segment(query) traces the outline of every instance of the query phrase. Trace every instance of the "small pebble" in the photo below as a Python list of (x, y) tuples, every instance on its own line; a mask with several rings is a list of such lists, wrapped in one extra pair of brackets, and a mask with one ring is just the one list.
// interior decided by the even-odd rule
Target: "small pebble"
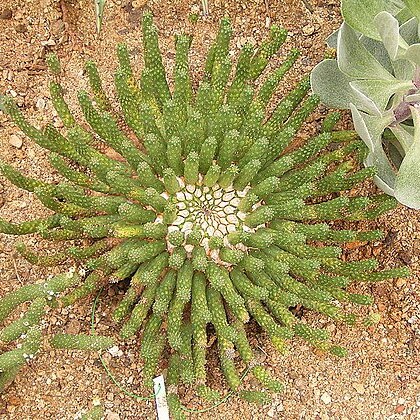
[(0, 19), (5, 19), (3, 20), (11, 19), (12, 17), (12, 10), (7, 8), (5, 10), (4, 8), (0, 15)]
[(39, 98), (36, 103), (36, 108), (39, 109), (44, 109), (46, 105), (46, 103), (44, 99), (43, 98)]
[(14, 147), (19, 149), (22, 147), (23, 143), (22, 139), (18, 136), (13, 134), (10, 136), (9, 143), (10, 145)]
[(308, 36), (312, 35), (315, 31), (315, 27), (312, 25), (308, 24), (302, 28), (303, 32), (306, 36)]
[(27, 31), (27, 27), (23, 24), (20, 24), (16, 25), (15, 29), (17, 33), (26, 33)]
[(396, 412), (396, 413), (400, 414), (405, 410), (405, 406), (403, 405), (398, 405), (395, 410)]
[(330, 395), (327, 393), (323, 393), (320, 398), (323, 403), (328, 405), (329, 404), (330, 404), (332, 400)]

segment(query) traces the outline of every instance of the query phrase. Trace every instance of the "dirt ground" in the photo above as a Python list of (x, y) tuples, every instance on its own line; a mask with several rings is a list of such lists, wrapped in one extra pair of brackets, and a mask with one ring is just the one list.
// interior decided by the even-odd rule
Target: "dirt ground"
[[(145, 7), (151, 8), (161, 35), (161, 45), (168, 68), (172, 67), (174, 55), (173, 35), (187, 29), (195, 35), (191, 60), (195, 83), (199, 80), (205, 54), (216, 33), (220, 18), (229, 15), (236, 31), (231, 51), (236, 52), (247, 40), (259, 41), (266, 35), (269, 22), (279, 23), (289, 30), (289, 42), (273, 65), (278, 64), (289, 48), (298, 47), (303, 52), (297, 67), (287, 79), (286, 90), (303, 74), (311, 69), (323, 57), (325, 37), (340, 24), (339, 0), (247, 0), (239, 1), (209, 0), (210, 14), (200, 19), (194, 28), (189, 22), (188, 15), (199, 7), (200, 0), (108, 0), (101, 37), (96, 37), (92, 0), (4, 0), (0, 5), (0, 92), (13, 95), (33, 124), (40, 125), (52, 120), (58, 126), (49, 98), (47, 73), (44, 60), (46, 52), (55, 51), (61, 59), (69, 102), (76, 111), (76, 91), (87, 86), (82, 72), (85, 59), (95, 59), (102, 74), (107, 90), (112, 92), (112, 77), (116, 67), (115, 44), (123, 41), (128, 44), (134, 66), (141, 67), (140, 17)], [(368, 286), (357, 286), (357, 292), (372, 292), (376, 302), (371, 310), (381, 312), (382, 320), (377, 326), (364, 329), (335, 325), (308, 312), (303, 313), (308, 321), (327, 328), (337, 343), (350, 349), (349, 356), (343, 360), (317, 352), (301, 341), (294, 341), (289, 354), (282, 356), (271, 350), (264, 337), (260, 338), (260, 347), (273, 374), (285, 382), (285, 392), (275, 397), (270, 404), (262, 406), (249, 404), (235, 397), (205, 413), (191, 413), (192, 419), (376, 419), (420, 419), (420, 336), (419, 284), (420, 276), (420, 213), (400, 207), (369, 226), (381, 228), (387, 236), (384, 242), (347, 247), (345, 257), (351, 259), (376, 255), (384, 268), (407, 263), (412, 269), (412, 277)], [(0, 398), (0, 419), (78, 419), (98, 398), (106, 408), (106, 420), (129, 419), (152, 419), (156, 416), (153, 401), (137, 400), (125, 394), (112, 382), (94, 353), (56, 351), (48, 348), (19, 374), (16, 380)], [(56, 178), (47, 161), (47, 153), (26, 138), (0, 112), (0, 157), (26, 173), (49, 181)], [(0, 236), (0, 297), (25, 283), (37, 281), (60, 270), (36, 268), (16, 255), (13, 249), (15, 238)], [(128, 391), (145, 396), (148, 392), (140, 386), (141, 366), (135, 344), (118, 342), (118, 353), (103, 355), (117, 381)], [(0, 216), (13, 221), (29, 220), (46, 214), (44, 208), (31, 196), (0, 179)], [(52, 310), (46, 315), (46, 332), (89, 333), (92, 301), (88, 300), (76, 309)], [(113, 302), (119, 291), (117, 287), (103, 296), (97, 314), (97, 332), (117, 336), (103, 301)], [(208, 406), (185, 389), (183, 403), (194, 411)], [(253, 388), (254, 380), (246, 377), (244, 387)], [(30, 237), (29, 242), (41, 248), (45, 245)], [(216, 385), (220, 378), (216, 371), (213, 380)], [(367, 188), (376, 190), (371, 183)]]

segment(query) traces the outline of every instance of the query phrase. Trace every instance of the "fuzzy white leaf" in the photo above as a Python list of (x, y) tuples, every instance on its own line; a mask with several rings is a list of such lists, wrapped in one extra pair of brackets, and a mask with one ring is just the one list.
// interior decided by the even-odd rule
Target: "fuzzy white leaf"
[(393, 81), (387, 80), (358, 80), (350, 83), (350, 85), (354, 90), (356, 94), (365, 96), (371, 100), (375, 105), (376, 110), (373, 109), (374, 112), (380, 115), (385, 111), (392, 95), (398, 92), (406, 92), (415, 87), (411, 81), (397, 80)]
[(337, 59), (340, 70), (353, 79), (378, 79), (393, 80), (393, 77), (375, 58), (363, 45), (358, 38), (354, 30), (344, 23), (341, 27), (338, 37)]
[(416, 44), (410, 45), (410, 46), (406, 51), (404, 55), (405, 59), (410, 61), (415, 64), (415, 65), (420, 66), (420, 42)]
[(363, 36), (359, 38), (361, 43), (389, 73), (393, 74), (393, 66), (386, 49), (381, 41), (378, 41), (363, 35)]
[(349, 78), (339, 70), (336, 60), (331, 59), (327, 59), (318, 64), (313, 70), (311, 74), (311, 84), (313, 92), (318, 95), (323, 103), (332, 108), (349, 109), (350, 103), (354, 103), (360, 109), (366, 111), (370, 110), (359, 100), (350, 86), (351, 79)]
[(380, 40), (380, 35), (374, 23), (375, 16), (382, 11), (386, 11), (395, 16), (405, 5), (387, 0), (342, 0), (342, 4), (341, 7), (343, 16), (346, 23), (354, 29), (373, 39)]
[(412, 80), (415, 69), (415, 65), (411, 62), (407, 60), (400, 59), (395, 61), (394, 62), (393, 60), (392, 65), (394, 69), (394, 74), (397, 79), (402, 80)]
[(339, 30), (337, 30), (335, 31), (327, 37), (326, 42), (326, 43), (328, 46), (328, 47), (336, 49), (337, 48), (337, 44), (338, 34)]
[(389, 127), (392, 132), (396, 138), (402, 150), (402, 155), (405, 156), (412, 145), (414, 140), (414, 127), (402, 124), (397, 125)]
[(400, 28), (400, 34), (407, 43), (409, 45), (411, 45), (420, 42), (418, 31), (419, 24), (416, 18), (415, 19), (414, 17), (409, 20), (401, 25)]
[(417, 0), (404, 0), (404, 2), (407, 7), (416, 18), (417, 18), (418, 22), (420, 22), (420, 2)]
[[(350, 82), (350, 87), (351, 87), (353, 91), (355, 96), (357, 97), (360, 102), (364, 104), (365, 109), (368, 113), (373, 114), (379, 116), (381, 116), (381, 111), (373, 100), (367, 95), (360, 90), (358, 88), (356, 84), (357, 81), (352, 81), (354, 82)], [(360, 106), (357, 106), (358, 109), (361, 109)]]
[(377, 175), (378, 181), (381, 185), (378, 184), (384, 191), (391, 195), (394, 188), (395, 180), (395, 172), (387, 157), (382, 145), (382, 134), (385, 128), (393, 121), (393, 116), (391, 112), (382, 117), (377, 117), (361, 112), (352, 104), (350, 104), (354, 125), (357, 132), (369, 149), (369, 153), (365, 163), (366, 166), (374, 166), (377, 170)]
[(420, 209), (420, 107), (416, 106), (412, 108), (413, 121), (415, 129), (414, 140), (412, 145), (408, 151), (400, 167), (396, 181), (395, 188), (395, 196), (402, 204), (415, 209)]
[(390, 13), (384, 11), (381, 12), (375, 17), (374, 22), (383, 43), (388, 52), (389, 55), (392, 60), (396, 59), (398, 52), (400, 34), (399, 33), (399, 23), (397, 19), (393, 17)]
[(406, 101), (409, 102), (420, 102), (420, 93), (416, 93), (416, 94), (407, 95), (405, 98)]

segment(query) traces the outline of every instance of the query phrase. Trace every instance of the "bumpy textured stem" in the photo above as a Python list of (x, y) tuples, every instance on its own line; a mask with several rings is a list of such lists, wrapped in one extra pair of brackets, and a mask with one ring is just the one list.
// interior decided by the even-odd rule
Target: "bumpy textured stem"
[[(309, 93), (309, 80), (305, 76), (268, 114), (269, 104), (283, 78), (300, 54), (293, 49), (280, 67), (267, 75), (259, 90), (254, 84), (287, 37), (285, 30), (273, 25), (269, 38), (257, 49), (245, 44), (231, 79), (230, 39), (233, 33), (228, 19), (224, 19), (206, 62), (204, 80), (194, 90), (189, 68), (190, 36), (177, 36), (172, 92), (169, 87), (151, 14), (143, 14), (144, 68), (138, 81), (131, 66), (129, 50), (122, 44), (117, 47), (118, 67), (114, 78), (120, 107), (115, 107), (103, 88), (97, 67), (91, 61), (86, 64), (91, 93), (82, 91), (77, 98), (91, 132), (80, 125), (66, 103), (59, 79), (59, 66), (55, 57), (49, 59), (54, 79), (50, 86), (52, 102), (67, 131), (64, 136), (51, 124), (40, 130), (28, 123), (10, 98), (0, 97), (0, 106), (26, 135), (52, 153), (49, 160), (65, 181), (54, 185), (25, 176), (5, 163), (0, 165), (1, 173), (13, 184), (32, 193), (54, 213), (50, 217), (18, 224), (0, 218), (0, 232), (12, 235), (37, 234), (46, 240), (79, 241), (75, 244), (64, 243), (62, 251), (40, 255), (20, 244), (17, 249), (33, 264), (57, 265), (72, 259), (82, 262), (86, 274), (57, 276), (40, 284), (28, 284), (0, 299), (0, 322), (6, 319), (21, 303), (30, 302), (23, 316), (0, 330), (0, 339), (8, 343), (24, 338), (23, 346), (0, 355), (0, 389), (13, 378), (25, 361), (39, 349), (40, 337), (39, 325), (45, 309), (64, 291), (61, 304), (70, 305), (117, 282), (123, 293), (113, 312), (113, 321), (120, 323), (122, 339), (139, 338), (145, 384), (150, 386), (163, 358), (168, 356), (168, 403), (174, 418), (185, 418), (176, 388), (179, 383), (196, 386), (198, 394), (213, 401), (221, 396), (206, 385), (208, 347), (214, 344), (226, 382), (232, 390), (239, 390), (242, 380), (236, 355), (266, 389), (277, 393), (283, 388), (262, 365), (258, 365), (254, 353), (254, 341), (246, 325), (250, 318), (264, 330), (274, 347), (283, 352), (293, 335), (302, 338), (312, 345), (337, 356), (345, 356), (345, 350), (331, 342), (325, 330), (313, 328), (297, 317), (291, 308), (298, 305), (352, 326), (358, 315), (346, 312), (341, 302), (371, 305), (371, 297), (345, 290), (353, 281), (375, 282), (408, 275), (406, 267), (378, 271), (376, 260), (350, 262), (341, 260), (341, 247), (344, 242), (381, 240), (382, 233), (333, 229), (326, 221), (373, 219), (396, 205), (394, 199), (385, 196), (359, 197), (345, 192), (374, 175), (372, 168), (357, 169), (364, 147), (352, 131), (332, 131), (339, 117), (335, 112), (326, 117), (318, 135), (295, 142), (296, 133), (314, 111), (320, 99)], [(106, 337), (58, 334), (51, 341), (56, 348), (102, 350), (112, 345), (112, 340)], [(241, 391), (244, 399), (265, 402), (267, 393)]]

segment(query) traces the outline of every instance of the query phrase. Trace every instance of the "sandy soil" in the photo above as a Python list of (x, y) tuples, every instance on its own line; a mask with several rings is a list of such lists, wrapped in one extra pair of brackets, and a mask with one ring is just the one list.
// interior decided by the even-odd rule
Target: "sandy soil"
[[(184, 0), (108, 0), (102, 35), (98, 38), (95, 33), (92, 1), (87, 0), (3, 0), (0, 6), (0, 92), (11, 93), (33, 123), (40, 125), (55, 119), (49, 99), (47, 74), (44, 58), (47, 51), (57, 51), (65, 73), (67, 93), (72, 109), (76, 110), (76, 90), (86, 87), (82, 74), (84, 61), (91, 58), (97, 62), (108, 90), (112, 91), (112, 77), (116, 64), (114, 50), (116, 43), (124, 41), (128, 44), (134, 65), (140, 68), (141, 54), (139, 19), (145, 6), (152, 9), (161, 34), (161, 44), (168, 68), (172, 67), (174, 55), (173, 35), (187, 29), (194, 34), (192, 65), (195, 81), (199, 80), (201, 67), (207, 50), (216, 33), (219, 19), (226, 14), (232, 18), (236, 34), (231, 48), (235, 53), (247, 40), (260, 41), (267, 33), (266, 23), (278, 22), (289, 30), (289, 44), (273, 64), (277, 65), (288, 48), (299, 47), (303, 53), (296, 69), (289, 76), (286, 90), (304, 73), (310, 70), (323, 56), (325, 37), (340, 24), (339, 0), (253, 0), (233, 1), (209, 0), (210, 16), (200, 18), (195, 28), (188, 22), (188, 15), (201, 2)], [(266, 406), (251, 405), (233, 397), (224, 404), (205, 413), (192, 413), (190, 418), (237, 419), (420, 419), (420, 394), (415, 382), (420, 380), (420, 322), (419, 297), (420, 213), (401, 207), (369, 226), (382, 228), (386, 234), (385, 243), (363, 244), (346, 248), (345, 257), (351, 259), (376, 255), (384, 267), (407, 264), (412, 267), (413, 277), (375, 285), (356, 287), (359, 292), (370, 291), (377, 301), (371, 311), (381, 312), (382, 322), (368, 330), (338, 326), (305, 312), (308, 321), (326, 326), (337, 342), (351, 350), (347, 359), (339, 360), (316, 351), (299, 341), (294, 341), (289, 355), (281, 356), (272, 351), (263, 336), (258, 339), (261, 350), (271, 371), (285, 382), (286, 390)], [(137, 400), (123, 393), (110, 379), (95, 354), (56, 351), (48, 348), (20, 373), (16, 381), (0, 398), (0, 419), (74, 419), (90, 407), (97, 398), (105, 405), (107, 420), (155, 418), (154, 402)], [(0, 157), (26, 173), (49, 181), (56, 178), (47, 161), (47, 153), (25, 138), (0, 112)], [(0, 297), (23, 284), (40, 280), (60, 270), (35, 268), (13, 252), (14, 238), (2, 236), (0, 240)], [(21, 221), (45, 215), (45, 209), (31, 196), (0, 179), (0, 215), (8, 220)], [(119, 343), (120, 355), (104, 357), (117, 380), (128, 390), (140, 395), (148, 395), (140, 384), (141, 365), (134, 343)], [(75, 309), (49, 311), (46, 321), (48, 334), (89, 332), (91, 300)], [(117, 287), (102, 297), (97, 314), (97, 332), (116, 335), (114, 326), (109, 320), (106, 302), (112, 305), (119, 291)], [(185, 389), (184, 403), (194, 411), (206, 406)], [(255, 384), (251, 378), (246, 378), (244, 386), (251, 389)], [(30, 237), (29, 242), (41, 248), (47, 246)], [(212, 382), (217, 383), (221, 377), (216, 371)], [(316, 127), (319, 115), (311, 121)]]

